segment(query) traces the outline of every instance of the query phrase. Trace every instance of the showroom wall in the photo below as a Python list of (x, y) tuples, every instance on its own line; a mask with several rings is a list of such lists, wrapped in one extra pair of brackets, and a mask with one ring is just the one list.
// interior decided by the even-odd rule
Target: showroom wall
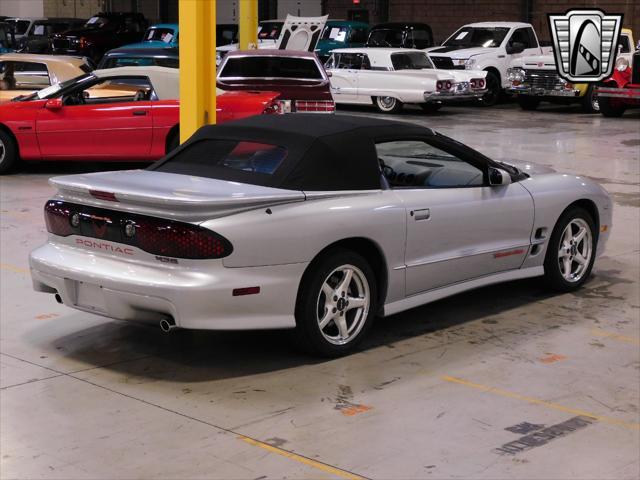
[(43, 4), (42, 0), (0, 0), (0, 15), (5, 16), (34, 17), (39, 17), (43, 16)]
[(578, 1), (574, 0), (559, 1), (555, 0), (384, 0), (361, 0), (357, 3), (352, 0), (324, 0), (326, 11), (334, 18), (350, 18), (363, 11), (368, 13), (370, 23), (385, 21), (409, 21), (424, 22), (431, 25), (436, 40), (442, 41), (458, 27), (466, 23), (482, 21), (530, 21), (544, 40), (550, 40), (546, 14), (551, 12), (562, 13), (568, 8), (585, 7), (598, 7), (609, 13), (624, 13), (624, 25), (633, 28), (636, 36), (640, 36), (640, 2), (619, 0)]

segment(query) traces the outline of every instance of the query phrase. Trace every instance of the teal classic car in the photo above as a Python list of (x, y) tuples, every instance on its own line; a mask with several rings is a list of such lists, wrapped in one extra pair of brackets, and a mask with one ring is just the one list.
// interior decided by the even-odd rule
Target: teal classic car
[(364, 46), (366, 42), (370, 27), (365, 23), (356, 21), (334, 20), (328, 20), (322, 35), (314, 51), (323, 62), (328, 59), (332, 50), (344, 48), (356, 48)]
[(179, 28), (177, 24), (168, 24), (156, 24), (149, 27), (146, 31), (141, 42), (131, 44), (124, 46), (127, 48), (163, 48), (178, 47)]

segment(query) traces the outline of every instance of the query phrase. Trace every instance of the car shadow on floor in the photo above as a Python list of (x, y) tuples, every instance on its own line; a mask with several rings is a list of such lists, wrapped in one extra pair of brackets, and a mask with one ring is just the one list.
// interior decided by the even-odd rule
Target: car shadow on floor
[[(226, 379), (279, 371), (306, 365), (348, 361), (349, 356), (335, 360), (312, 357), (297, 350), (293, 344), (291, 331), (251, 331), (229, 332), (175, 330), (167, 334), (161, 332), (158, 326), (137, 325), (127, 322), (110, 321), (54, 339), (47, 348), (92, 368), (102, 368), (125, 375), (184, 383)], [(552, 298), (555, 294), (543, 289), (538, 279), (529, 279), (491, 286), (464, 293), (376, 321), (358, 351), (368, 353), (379, 347), (392, 348), (409, 343), (412, 350), (428, 348), (419, 337), (437, 335), (452, 328), (482, 320), (484, 328), (498, 323), (494, 318), (502, 316), (510, 311)], [(548, 315), (540, 320), (545, 328), (558, 328), (556, 319)], [(518, 326), (518, 332), (525, 339), (529, 329), (540, 328), (526, 322)], [(582, 288), (589, 289), (591, 283), (599, 281), (595, 276)], [(114, 352), (106, 361), (104, 352)], [(64, 322), (64, 316), (56, 321)], [(144, 361), (149, 356), (152, 362)], [(433, 341), (428, 344), (433, 349)], [(88, 314), (73, 313), (80, 316)]]

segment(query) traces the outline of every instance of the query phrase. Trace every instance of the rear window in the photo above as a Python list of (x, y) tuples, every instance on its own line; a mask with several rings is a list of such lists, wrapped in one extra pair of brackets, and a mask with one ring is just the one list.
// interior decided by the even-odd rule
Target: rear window
[(250, 174), (269, 175), (275, 174), (287, 155), (287, 149), (276, 145), (246, 141), (224, 140), (216, 140), (210, 139), (196, 142), (186, 147), (152, 169), (168, 173), (184, 174), (212, 178), (219, 178), (225, 175), (220, 175), (221, 171), (228, 170), (246, 172)]
[(299, 79), (323, 79), (322, 74), (315, 60), (308, 58), (285, 57), (267, 56), (263, 57), (255, 56), (249, 56), (245, 57), (229, 57), (220, 74), (220, 78), (276, 78)]
[(13, 24), (14, 31), (15, 35), (22, 35), (26, 34), (31, 22), (28, 20), (12, 20), (8, 19), (7, 22)]

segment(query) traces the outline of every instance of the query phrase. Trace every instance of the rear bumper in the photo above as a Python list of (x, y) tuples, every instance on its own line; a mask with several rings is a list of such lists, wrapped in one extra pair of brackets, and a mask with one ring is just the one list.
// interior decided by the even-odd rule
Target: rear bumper
[(613, 98), (624, 99), (628, 100), (633, 103), (640, 102), (640, 85), (636, 88), (622, 88), (600, 87), (598, 88), (597, 93), (599, 97), (606, 97)]
[[(148, 322), (157, 322), (163, 318), (172, 317), (178, 327), (196, 329), (229, 330), (295, 328), (294, 313), (298, 287), (307, 263), (272, 266), (237, 268), (225, 268), (221, 260), (195, 261), (182, 265), (135, 263), (114, 255), (99, 255), (52, 240), (30, 254), (30, 264), (33, 286), (36, 291), (59, 294), (64, 304), (72, 308), (117, 319)], [(232, 296), (233, 289), (260, 286), (260, 294), (240, 296)]]
[(560, 90), (539, 88), (535, 88), (528, 86), (512, 86), (507, 88), (507, 92), (514, 94), (519, 94), (531, 96), (546, 97), (576, 98), (580, 97), (581, 91), (578, 89), (566, 89)]
[(440, 102), (446, 101), (447, 103), (459, 101), (465, 101), (477, 99), (481, 99), (487, 91), (486, 89), (480, 90), (454, 93), (450, 92), (441, 92), (425, 93), (424, 98), (425, 102), (429, 103)]

